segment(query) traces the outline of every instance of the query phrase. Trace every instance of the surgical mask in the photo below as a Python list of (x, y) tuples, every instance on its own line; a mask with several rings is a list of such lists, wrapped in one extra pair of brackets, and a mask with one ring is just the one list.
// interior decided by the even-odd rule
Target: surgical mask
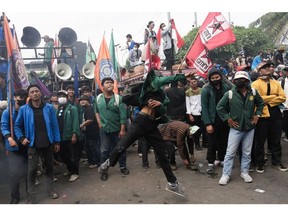
[(67, 98), (62, 97), (58, 98), (58, 100), (59, 104), (66, 104), (67, 102)]
[(246, 86), (247, 86), (246, 81), (240, 80), (235, 80), (235, 84), (237, 88), (241, 89)]
[(217, 86), (217, 85), (221, 84), (221, 79), (217, 80), (210, 81), (210, 82), (213, 86)]
[(139, 48), (135, 47), (132, 49), (136, 50)]
[(26, 101), (24, 100), (17, 100), (17, 104), (20, 106), (22, 106), (26, 104)]

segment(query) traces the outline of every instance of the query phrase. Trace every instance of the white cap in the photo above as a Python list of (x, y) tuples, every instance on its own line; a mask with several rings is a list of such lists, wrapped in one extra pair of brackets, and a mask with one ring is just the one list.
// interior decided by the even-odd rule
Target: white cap
[(249, 80), (250, 82), (250, 79), (248, 73), (245, 71), (239, 71), (235, 73), (234, 80), (237, 79), (243, 78)]
[(192, 126), (190, 126), (189, 129), (189, 134), (190, 136), (196, 133), (200, 128), (196, 125)]

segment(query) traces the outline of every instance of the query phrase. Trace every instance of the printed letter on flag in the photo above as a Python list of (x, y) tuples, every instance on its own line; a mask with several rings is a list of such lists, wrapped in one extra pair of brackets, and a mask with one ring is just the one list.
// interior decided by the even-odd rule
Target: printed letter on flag
[(198, 34), (193, 45), (189, 51), (186, 57), (186, 63), (189, 68), (195, 68), (198, 70), (197, 74), (202, 77), (206, 78), (207, 77), (206, 74), (207, 72), (212, 66), (211, 60), (208, 58), (207, 51), (205, 47), (202, 43), (199, 35)]
[(236, 40), (235, 36), (230, 26), (230, 25), (224, 17), (220, 12), (210, 12), (203, 23), (199, 31), (202, 43), (206, 46), (208, 50), (211, 50), (216, 48), (222, 46), (235, 42)]

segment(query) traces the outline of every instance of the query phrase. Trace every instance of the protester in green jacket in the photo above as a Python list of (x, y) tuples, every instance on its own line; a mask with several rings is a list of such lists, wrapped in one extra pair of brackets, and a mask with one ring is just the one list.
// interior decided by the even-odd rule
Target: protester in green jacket
[(67, 169), (66, 176), (70, 175), (69, 181), (72, 182), (79, 178), (79, 142), (78, 142), (80, 135), (80, 131), (78, 111), (76, 107), (68, 103), (68, 97), (66, 91), (59, 91), (58, 94), (58, 98), (59, 106), (56, 114), (59, 126), (61, 138), (61, 144), (60, 156), (62, 160), (66, 165)]

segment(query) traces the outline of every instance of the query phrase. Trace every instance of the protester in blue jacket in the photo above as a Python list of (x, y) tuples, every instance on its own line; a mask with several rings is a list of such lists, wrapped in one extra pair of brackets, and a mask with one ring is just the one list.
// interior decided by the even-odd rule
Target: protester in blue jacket
[(53, 189), (53, 151), (58, 152), (60, 149), (60, 135), (59, 128), (54, 109), (52, 105), (44, 102), (42, 98), (42, 93), (40, 88), (37, 84), (33, 84), (28, 87), (27, 92), (30, 99), (28, 103), (20, 108), (15, 124), (15, 133), (17, 138), (24, 146), (28, 146), (28, 203), (36, 203), (36, 195), (35, 184), (37, 173), (38, 164), (40, 156), (43, 156), (43, 162), (45, 170), (45, 175), (47, 179), (46, 184), (47, 193), (51, 199), (55, 199), (60, 196)]

